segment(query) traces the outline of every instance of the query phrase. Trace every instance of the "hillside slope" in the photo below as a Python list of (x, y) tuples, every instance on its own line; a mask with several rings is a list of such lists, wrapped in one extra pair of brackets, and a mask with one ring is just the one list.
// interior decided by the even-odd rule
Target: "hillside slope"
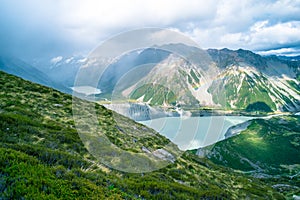
[(299, 186), (300, 182), (300, 133), (299, 129), (300, 125), (300, 116), (294, 115), (296, 116), (282, 116), (269, 119), (253, 119), (247, 129), (240, 134), (219, 142), (212, 146), (199, 149), (197, 153), (202, 155), (205, 154), (212, 161), (217, 164), (232, 168), (262, 179), (268, 181), (273, 182), (273, 187), (283, 191), (289, 194), (300, 194), (300, 190)]
[(62, 84), (52, 79), (47, 75), (38, 69), (23, 61), (17, 58), (9, 56), (0, 56), (0, 70), (5, 72), (22, 78), (30, 81), (50, 87), (57, 89), (61, 91), (70, 93), (71, 91)]
[[(172, 164), (165, 168), (149, 173), (130, 174), (117, 171), (101, 164), (87, 151), (77, 133), (72, 116), (72, 97), (49, 88), (29, 82), (13, 76), (0, 72), (0, 188), (0, 199), (39, 199), (43, 198), (54, 199), (183, 199), (283, 199), (283, 196), (271, 188), (268, 184), (246, 176), (218, 166), (205, 159), (201, 159), (187, 152)], [(112, 142), (121, 148), (138, 153), (143, 145), (150, 150), (160, 148), (170, 141), (152, 130), (123, 117), (125, 126), (116, 127), (114, 122), (110, 122), (113, 113), (101, 106), (95, 105), (99, 115), (99, 122)], [(143, 132), (152, 133), (150, 138), (142, 139), (138, 138), (139, 127), (143, 128)], [(133, 134), (137, 141), (132, 143)]]

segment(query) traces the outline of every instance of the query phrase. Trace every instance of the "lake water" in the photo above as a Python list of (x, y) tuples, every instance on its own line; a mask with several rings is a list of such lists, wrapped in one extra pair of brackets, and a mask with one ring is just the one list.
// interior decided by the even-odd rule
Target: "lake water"
[(225, 139), (225, 134), (228, 129), (233, 126), (244, 122), (254, 118), (253, 117), (237, 116), (205, 116), (201, 117), (171, 117), (159, 118), (151, 120), (138, 122), (152, 128), (161, 134), (169, 139), (174, 143), (182, 150), (195, 149), (216, 143), (218, 141)]
[(75, 92), (86, 95), (86, 96), (96, 94), (100, 94), (102, 93), (100, 89), (94, 87), (88, 86), (78, 86), (74, 87), (71, 87), (71, 89)]

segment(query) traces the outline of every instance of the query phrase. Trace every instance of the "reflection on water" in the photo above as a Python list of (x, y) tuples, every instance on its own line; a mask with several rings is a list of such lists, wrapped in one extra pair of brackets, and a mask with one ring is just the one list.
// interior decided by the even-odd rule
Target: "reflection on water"
[(195, 149), (215, 143), (225, 138), (224, 136), (227, 130), (231, 127), (249, 120), (254, 118), (250, 117), (238, 116), (206, 116), (204, 117), (190, 117), (186, 118), (176, 117), (169, 117), (159, 118), (151, 120), (145, 121), (141, 121), (139, 122), (152, 128), (169, 139), (174, 143), (177, 144), (180, 149), (184, 150), (191, 149)]

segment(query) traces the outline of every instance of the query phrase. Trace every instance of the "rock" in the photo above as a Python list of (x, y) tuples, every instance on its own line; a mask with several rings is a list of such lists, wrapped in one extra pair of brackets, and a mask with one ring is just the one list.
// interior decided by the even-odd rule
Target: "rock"
[(156, 150), (152, 153), (155, 157), (160, 158), (160, 159), (169, 161), (173, 163), (176, 159), (175, 158), (172, 154), (167, 151), (163, 149), (158, 149)]
[(144, 151), (146, 153), (151, 153), (146, 147), (142, 146), (142, 151)]
[(225, 134), (225, 139), (229, 138), (236, 135), (240, 134), (240, 132), (241, 132), (247, 129), (247, 128), (251, 123), (251, 121), (246, 121), (246, 122), (239, 124), (235, 126), (230, 127)]
[(203, 148), (199, 148), (196, 153), (196, 155), (202, 158), (206, 156), (207, 155), (209, 155), (207, 154), (211, 151), (210, 150)]
[(293, 199), (296, 200), (300, 200), (300, 196), (297, 195), (293, 195)]

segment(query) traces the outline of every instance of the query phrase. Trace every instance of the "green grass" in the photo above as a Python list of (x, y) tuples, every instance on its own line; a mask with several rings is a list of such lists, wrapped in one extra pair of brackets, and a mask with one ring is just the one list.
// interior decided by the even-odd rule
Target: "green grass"
[(162, 105), (165, 103), (170, 105), (171, 104), (176, 104), (176, 97), (174, 93), (167, 88), (161, 85), (150, 84), (146, 84), (138, 88), (133, 91), (130, 97), (132, 99), (138, 99), (143, 96), (143, 102), (147, 102), (150, 101), (149, 105), (158, 106)]
[[(229, 75), (222, 80), (216, 82), (210, 87), (208, 91), (213, 95), (213, 100), (223, 106), (223, 108), (232, 108), (230, 102), (234, 102), (235, 109), (246, 109), (250, 105), (259, 102), (263, 102), (273, 111), (277, 110), (275, 103), (272, 100), (269, 95), (268, 87), (271, 87), (266, 85), (266, 81), (263, 76), (259, 77), (256, 74), (255, 79), (246, 74), (244, 78), (241, 77), (242, 73), (237, 76), (233, 75)], [(289, 99), (281, 95), (285, 99), (287, 103), (292, 103)], [(240, 89), (238, 91), (238, 87), (241, 83)], [(219, 91), (217, 90), (219, 87)], [(274, 90), (275, 92), (275, 87)]]
[(295, 82), (296, 81), (291, 80), (287, 80), (287, 82), (296, 93), (300, 94), (300, 85)]
[(191, 69), (190, 72), (191, 76), (192, 76), (195, 83), (199, 83), (200, 81), (196, 74), (195, 73), (193, 69)]
[[(300, 129), (299, 131), (300, 123), (300, 116), (284, 116), (282, 117), (276, 117), (268, 120), (260, 119), (253, 120), (250, 126), (244, 131), (241, 134), (220, 142), (214, 145), (212, 151), (207, 155), (214, 163), (235, 169), (247, 172), (251, 172), (250, 174), (260, 173), (272, 176), (269, 180), (270, 182), (293, 185), (295, 186), (299, 186), (300, 178), (299, 174), (300, 168), (299, 166), (300, 162)], [(300, 188), (294, 190), (292, 191), (299, 194)], [(290, 179), (291, 176), (296, 176), (292, 179)], [(294, 166), (292, 171), (290, 168)], [(289, 191), (284, 191), (289, 194)]]

